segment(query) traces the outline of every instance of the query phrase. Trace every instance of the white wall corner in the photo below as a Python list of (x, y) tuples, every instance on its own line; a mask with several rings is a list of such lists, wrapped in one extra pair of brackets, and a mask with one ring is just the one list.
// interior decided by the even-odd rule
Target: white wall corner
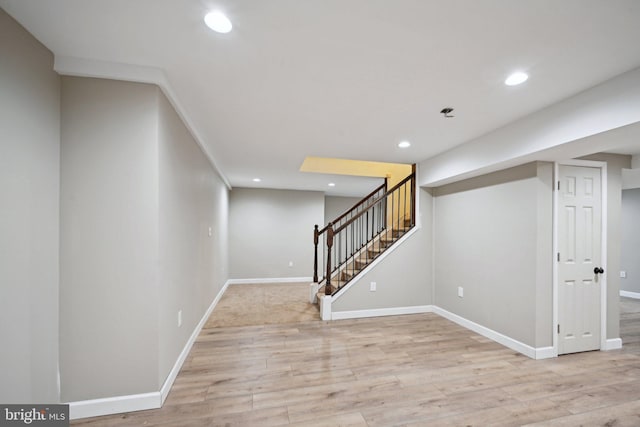
[(332, 320), (331, 304), (332, 302), (333, 297), (330, 295), (325, 295), (321, 297), (320, 298), (320, 312), (321, 318), (323, 321), (327, 321)]
[(609, 351), (607, 350), (614, 350), (621, 349), (622, 347), (622, 342), (621, 338), (615, 338), (611, 339), (607, 339), (605, 343), (605, 347), (601, 350)]
[(535, 348), (535, 359), (538, 360), (552, 358), (557, 357), (557, 356), (556, 352), (553, 346), (548, 346), (550, 347), (543, 347)]
[(160, 391), (140, 394), (113, 397), (73, 402), (69, 402), (70, 408), (70, 419), (77, 419), (122, 413), (136, 411), (161, 408), (165, 401), (178, 374), (192, 347), (205, 324), (215, 307), (230, 284), (228, 279), (223, 287), (218, 293), (189, 338), (163, 385)]

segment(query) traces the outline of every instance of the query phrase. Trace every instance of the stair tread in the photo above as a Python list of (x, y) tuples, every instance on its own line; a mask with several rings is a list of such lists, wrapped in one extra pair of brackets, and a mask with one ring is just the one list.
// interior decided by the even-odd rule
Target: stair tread
[[(382, 253), (403, 236), (408, 231), (413, 227), (410, 219), (403, 220), (404, 226), (388, 228), (380, 233), (371, 241), (365, 247), (361, 248), (361, 252), (358, 258), (351, 258), (333, 275), (331, 285), (332, 289), (332, 293), (341, 288), (348, 282), (356, 276)], [(318, 298), (325, 294), (325, 286), (321, 286), (317, 292)]]

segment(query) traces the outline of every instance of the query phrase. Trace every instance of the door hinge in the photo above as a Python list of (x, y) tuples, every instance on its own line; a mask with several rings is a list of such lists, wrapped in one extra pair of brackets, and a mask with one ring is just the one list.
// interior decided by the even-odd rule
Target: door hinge
[(557, 333), (560, 334), (560, 326), (558, 323), (557, 328)]
[(557, 262), (560, 262), (560, 254), (558, 251), (557, 256)]
[(559, 192), (560, 188), (560, 181), (558, 181), (557, 184), (557, 189)]

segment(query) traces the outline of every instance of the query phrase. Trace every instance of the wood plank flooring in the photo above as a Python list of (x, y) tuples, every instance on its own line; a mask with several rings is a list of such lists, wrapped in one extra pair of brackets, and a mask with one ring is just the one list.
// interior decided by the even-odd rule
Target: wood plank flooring
[[(532, 360), (433, 314), (426, 314), (325, 322), (310, 320), (273, 324), (237, 325), (209, 322), (197, 340), (162, 409), (73, 421), (72, 425), (101, 426), (504, 426), (640, 426), (640, 301), (622, 301), (622, 339), (630, 344), (624, 350), (585, 353), (538, 361)], [(254, 309), (232, 293), (249, 290), (233, 285), (225, 296), (236, 302), (226, 309), (239, 312)]]

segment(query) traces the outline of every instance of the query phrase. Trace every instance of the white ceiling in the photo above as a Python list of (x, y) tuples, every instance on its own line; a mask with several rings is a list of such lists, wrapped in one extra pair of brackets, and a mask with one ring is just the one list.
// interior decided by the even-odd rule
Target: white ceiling
[[(178, 105), (232, 186), (326, 190), (328, 182), (335, 181), (334, 194), (363, 194), (378, 184), (377, 180), (300, 173), (298, 169), (306, 155), (376, 161), (415, 163), (482, 135), (640, 65), (640, 0), (446, 0), (89, 0), (0, 0), (0, 5), (56, 55), (162, 68)], [(232, 33), (222, 35), (210, 31), (202, 21), (206, 12), (213, 9), (223, 10), (235, 25)], [(530, 81), (519, 87), (506, 87), (502, 81), (515, 69), (529, 72)], [(444, 119), (438, 112), (444, 107), (455, 107), (454, 119)], [(408, 150), (397, 148), (397, 142), (406, 139), (413, 143)], [(259, 184), (251, 182), (255, 176), (263, 179)]]

